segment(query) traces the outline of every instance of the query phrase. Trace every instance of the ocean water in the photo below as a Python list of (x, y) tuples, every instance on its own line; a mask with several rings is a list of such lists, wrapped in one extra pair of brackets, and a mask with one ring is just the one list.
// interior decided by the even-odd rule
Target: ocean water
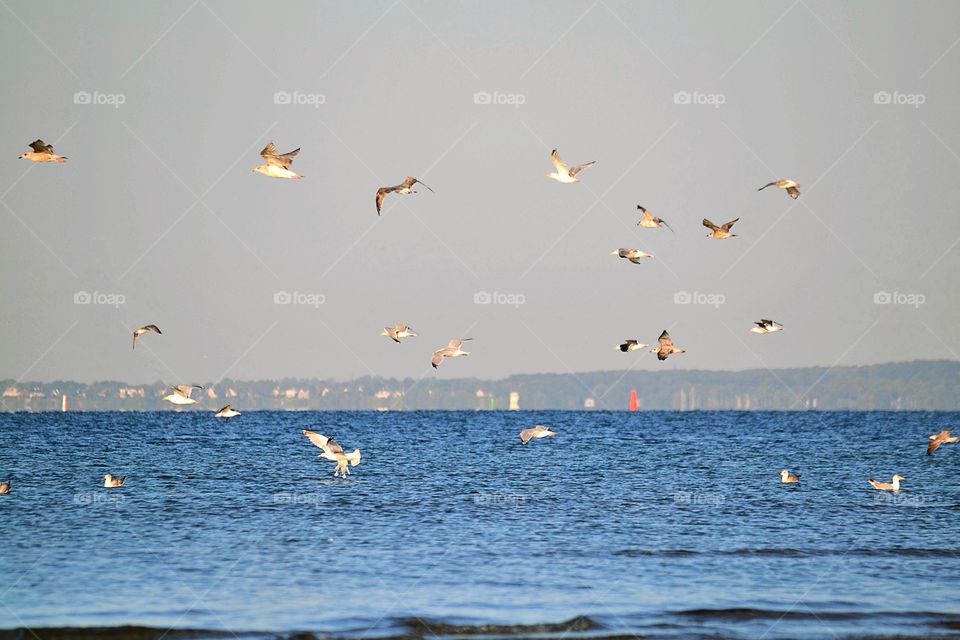
[[(395, 636), (399, 634), (562, 637), (635, 635), (644, 638), (744, 638), (931, 637), (960, 632), (960, 445), (945, 445), (933, 457), (925, 454), (927, 435), (958, 425), (958, 413), (585, 413), (571, 412), (247, 413), (225, 424), (205, 412), (0, 414), (0, 479), (14, 477), (14, 491), (0, 499), (0, 629), (126, 625), (287, 635), (300, 631), (348, 637)], [(305, 428), (335, 436), (347, 450), (360, 447), (364, 458), (348, 480), (333, 479), (333, 466), (299, 432)], [(870, 488), (867, 478), (887, 480), (896, 472), (908, 477), (897, 497)], [(559, 435), (522, 446), (517, 432), (541, 422)], [(562, 622), (581, 615), (591, 620), (584, 631), (512, 626)], [(104, 472), (128, 476), (126, 487), (110, 490), (101, 487)], [(783, 467), (803, 475), (800, 486), (782, 486), (777, 475)]]

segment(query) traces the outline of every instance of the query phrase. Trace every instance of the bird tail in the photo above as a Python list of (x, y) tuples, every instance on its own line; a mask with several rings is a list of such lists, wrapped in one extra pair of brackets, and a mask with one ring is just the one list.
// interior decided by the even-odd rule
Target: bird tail
[(361, 453), (359, 449), (355, 449), (354, 451), (349, 454), (345, 454), (345, 457), (352, 466), (356, 466), (360, 463), (361, 459)]

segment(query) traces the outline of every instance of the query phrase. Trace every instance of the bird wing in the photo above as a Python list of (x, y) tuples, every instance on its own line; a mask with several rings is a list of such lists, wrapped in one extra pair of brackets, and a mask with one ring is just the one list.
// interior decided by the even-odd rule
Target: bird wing
[(150, 324), (143, 327), (141, 328), (148, 331), (152, 331), (158, 334), (162, 334), (161, 329), (160, 331), (159, 327), (154, 324)]
[(186, 398), (190, 398), (193, 389), (203, 389), (203, 387), (198, 385), (188, 385), (182, 384), (175, 387), (174, 388), (179, 394)]
[(673, 231), (672, 227), (662, 219), (660, 218), (654, 218), (655, 223), (661, 224), (667, 227), (672, 233)]
[(280, 167), (288, 170), (294, 159), (300, 150), (299, 148), (282, 155), (278, 154), (274, 143), (270, 142), (261, 153), (262, 156), (268, 165)]
[(945, 438), (942, 438), (942, 432), (934, 439), (928, 444), (927, 450), (927, 454), (930, 455), (934, 453), (944, 442)]
[(586, 168), (593, 166), (597, 161), (590, 161), (590, 162), (575, 166), (569, 170), (570, 177), (574, 177), (581, 171)]
[(53, 149), (52, 145), (46, 145), (41, 139), (36, 140), (28, 145), (36, 152), (39, 153), (52, 153)]
[[(420, 184), (432, 192), (434, 192), (433, 189), (418, 179), (412, 177), (408, 177), (404, 184), (409, 187), (413, 186), (413, 184)], [(409, 184), (406, 183), (409, 182)]]
[(789, 186), (786, 190), (789, 196), (793, 199), (797, 199), (800, 194), (799, 189), (793, 186)]
[(729, 231), (739, 219), (740, 218), (737, 218), (722, 225), (721, 229), (725, 231)]
[(702, 222), (703, 226), (709, 228), (714, 231), (716, 231), (720, 228), (710, 221), (708, 219), (704, 218)]
[(269, 159), (276, 157), (278, 153), (277, 149), (271, 140), (264, 148), (260, 153), (263, 158), (269, 162)]
[(308, 438), (312, 444), (321, 449), (325, 449), (330, 438), (316, 432), (308, 430), (302, 430), (302, 434)]
[(563, 174), (564, 173), (569, 173), (569, 169), (565, 163), (561, 160), (559, 155), (556, 149), (554, 149), (551, 154), (551, 160), (556, 169), (557, 173)]
[(658, 339), (661, 348), (666, 347), (673, 347), (673, 342), (670, 336), (666, 330), (664, 330)]
[(757, 189), (759, 190), (757, 191), (762, 190), (771, 186), (777, 186), (777, 181), (773, 181), (775, 182), (771, 182)]
[(133, 344), (132, 348), (135, 349), (138, 339), (139, 336), (136, 330), (133, 333)]
[(446, 349), (440, 349), (432, 353), (431, 363), (434, 368), (438, 368), (442, 362), (444, 357), (445, 357)]
[(454, 350), (459, 349), (462, 344), (462, 339), (452, 339), (448, 344), (447, 349)]
[(400, 188), (399, 186), (395, 186), (391, 187), (382, 187), (377, 191), (376, 198), (376, 204), (378, 215), (380, 215), (381, 210), (383, 201), (388, 194)]

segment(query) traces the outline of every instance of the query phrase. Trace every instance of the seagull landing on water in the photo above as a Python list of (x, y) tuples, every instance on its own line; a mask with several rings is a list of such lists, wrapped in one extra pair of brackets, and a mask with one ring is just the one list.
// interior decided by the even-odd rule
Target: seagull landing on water
[(0, 483), (0, 495), (5, 495), (10, 493), (12, 486), (12, 479), (4, 482)]
[(648, 253), (634, 248), (622, 248), (611, 251), (609, 255), (626, 259), (635, 264), (641, 264), (643, 259), (654, 258), (653, 254)]
[(385, 327), (379, 335), (388, 337), (395, 342), (399, 344), (403, 338), (416, 337), (418, 334), (414, 332), (411, 328), (403, 324), (399, 323), (394, 327)]
[(801, 476), (798, 474), (794, 474), (785, 469), (780, 472), (780, 479), (781, 483), (786, 484), (799, 483)]
[(295, 157), (299, 154), (300, 148), (294, 150), (285, 154), (278, 154), (277, 149), (271, 140), (266, 147), (261, 151), (261, 155), (265, 163), (251, 170), (273, 178), (294, 179), (300, 179), (303, 177), (289, 169)]
[(672, 228), (663, 220), (661, 218), (654, 216), (644, 207), (640, 205), (637, 205), (637, 209), (643, 213), (643, 217), (638, 223), (638, 225), (646, 228), (655, 228), (664, 227), (664, 226), (673, 232)]
[(434, 191), (431, 188), (419, 180), (413, 177), (407, 177), (402, 184), (389, 187), (382, 187), (377, 191), (376, 198), (376, 206), (378, 217), (381, 213), (382, 203), (387, 195), (391, 193), (396, 193), (400, 195), (405, 195), (418, 192), (411, 188), (419, 183), (432, 192)]
[(867, 481), (876, 489), (883, 491), (890, 491), (896, 493), (898, 493), (900, 489), (900, 480), (906, 480), (906, 478), (898, 474), (897, 474), (892, 477), (892, 482), (890, 483), (879, 482), (871, 479)]
[(535, 427), (522, 430), (519, 435), (521, 442), (525, 445), (532, 439), (538, 439), (548, 437), (552, 437), (556, 435), (556, 432), (543, 425), (536, 425)]
[(214, 417), (228, 419), (241, 415), (241, 412), (234, 409), (231, 405), (227, 405), (216, 412)]
[(348, 454), (344, 452), (342, 446), (336, 443), (334, 439), (312, 431), (302, 429), (302, 433), (316, 446), (321, 448), (322, 452), (318, 457), (336, 462), (337, 465), (334, 472), (334, 476), (339, 475), (344, 478), (350, 473), (348, 465), (357, 466), (361, 460), (361, 453), (359, 448)]
[(954, 444), (960, 442), (960, 438), (952, 436), (952, 430), (944, 430), (937, 434), (929, 436), (930, 442), (927, 449), (927, 454), (932, 455), (941, 445), (950, 443)]
[(133, 349), (135, 349), (137, 345), (139, 339), (142, 334), (149, 332), (153, 332), (162, 335), (162, 333), (158, 326), (154, 324), (150, 324), (136, 329), (133, 333)]
[(656, 353), (658, 360), (664, 361), (672, 354), (682, 354), (686, 351), (675, 346), (671, 338), (666, 330), (664, 330), (658, 339), (659, 343), (659, 347), (654, 347), (651, 352)]
[(551, 152), (551, 160), (555, 168), (554, 172), (546, 174), (547, 177), (564, 184), (577, 183), (581, 181), (575, 177), (579, 172), (586, 168), (593, 166), (597, 161), (593, 161), (569, 168), (561, 159), (556, 149)]
[(732, 237), (736, 237), (736, 234), (730, 233), (730, 230), (739, 219), (739, 218), (728, 222), (718, 227), (705, 217), (702, 222), (703, 225), (713, 231), (706, 237), (717, 239), (726, 239)]
[(778, 332), (783, 330), (783, 326), (772, 320), (762, 319), (760, 321), (753, 323), (756, 325), (749, 330), (754, 333), (763, 334)]
[(125, 482), (126, 476), (119, 477), (115, 477), (108, 473), (103, 476), (104, 480), (104, 487), (109, 488), (115, 488), (123, 486)]
[(447, 347), (436, 350), (432, 355), (431, 363), (434, 369), (438, 368), (445, 358), (452, 358), (471, 355), (469, 353), (461, 350), (462, 342), (472, 340), (472, 338), (464, 338), (462, 339), (455, 339), (450, 341)]
[(18, 159), (27, 159), (34, 162), (43, 163), (64, 163), (68, 158), (54, 154), (53, 145), (47, 145), (42, 140), (38, 139), (28, 145), (34, 150), (20, 155)]
[(782, 189), (785, 189), (788, 195), (793, 199), (797, 199), (800, 194), (799, 188), (800, 184), (790, 179), (783, 179), (768, 183), (757, 190), (759, 191), (772, 186)]
[(196, 400), (191, 398), (191, 396), (193, 389), (198, 389), (202, 390), (204, 387), (197, 385), (181, 385), (171, 387), (172, 393), (171, 393), (161, 399), (171, 402), (176, 405), (184, 405), (197, 404)]
[(618, 350), (625, 353), (630, 352), (637, 350), (644, 349), (650, 345), (640, 343), (634, 339), (628, 339), (613, 348), (614, 350)]

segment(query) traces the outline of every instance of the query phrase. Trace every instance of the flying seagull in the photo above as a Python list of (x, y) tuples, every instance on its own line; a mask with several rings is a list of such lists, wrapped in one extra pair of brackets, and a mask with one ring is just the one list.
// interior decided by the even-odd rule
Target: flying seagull
[(890, 492), (898, 493), (900, 489), (900, 480), (906, 480), (906, 478), (898, 474), (897, 474), (892, 477), (892, 482), (890, 483), (879, 482), (872, 479), (868, 480), (868, 481), (875, 489), (883, 491), (892, 491)]
[(666, 330), (664, 330), (658, 339), (659, 343), (659, 347), (655, 347), (650, 351), (657, 354), (657, 358), (662, 361), (667, 359), (670, 355), (675, 353), (678, 354), (685, 353), (685, 350), (675, 346), (671, 338)]
[(609, 255), (624, 258), (635, 264), (641, 264), (642, 260), (654, 257), (652, 254), (633, 248), (622, 248), (611, 251)]
[(434, 369), (438, 368), (444, 358), (452, 358), (471, 355), (468, 352), (462, 351), (460, 347), (464, 341), (472, 340), (472, 338), (465, 338), (461, 339), (455, 339), (450, 341), (447, 347), (442, 348), (433, 352), (431, 362)]
[(42, 140), (38, 139), (28, 145), (34, 150), (20, 155), (18, 159), (27, 159), (34, 162), (43, 163), (64, 163), (68, 158), (56, 155), (52, 145), (47, 145)]
[(276, 146), (271, 140), (266, 147), (261, 151), (261, 155), (265, 163), (251, 170), (273, 178), (296, 179), (300, 179), (303, 177), (290, 170), (294, 158), (299, 154), (300, 148), (294, 150), (285, 154), (278, 154)]
[(707, 219), (705, 217), (702, 222), (703, 226), (711, 229), (712, 233), (708, 234), (707, 237), (718, 239), (724, 239), (732, 237), (736, 237), (736, 234), (731, 234), (730, 230), (739, 219), (739, 218), (728, 222), (719, 227)]
[(643, 213), (643, 217), (638, 223), (638, 225), (646, 228), (658, 228), (664, 226), (672, 231), (672, 229), (665, 221), (658, 217), (654, 216), (644, 207), (638, 204), (637, 207)]
[(788, 484), (795, 483), (799, 483), (801, 476), (798, 474), (794, 474), (785, 469), (780, 472), (780, 477), (781, 483)]
[(536, 425), (535, 427), (522, 430), (519, 435), (521, 442), (525, 445), (532, 439), (538, 439), (548, 437), (552, 437), (556, 435), (556, 432), (543, 425)]
[(645, 348), (650, 345), (640, 343), (634, 339), (628, 339), (613, 348), (625, 353)]
[(757, 190), (759, 191), (772, 186), (786, 190), (787, 194), (793, 199), (797, 199), (800, 195), (799, 188), (800, 184), (790, 179), (783, 179), (768, 183)]
[(202, 390), (204, 387), (197, 385), (188, 385), (182, 384), (175, 387), (171, 387), (172, 393), (165, 396), (162, 399), (177, 405), (184, 405), (197, 404), (196, 400), (191, 398), (193, 388)]
[(115, 488), (123, 486), (125, 482), (126, 476), (119, 477), (115, 478), (109, 472), (103, 476), (104, 480), (104, 487), (109, 488)]
[(382, 203), (387, 195), (394, 192), (400, 195), (405, 195), (418, 192), (411, 188), (418, 183), (422, 185), (433, 193), (433, 189), (416, 178), (408, 176), (401, 184), (393, 186), (379, 188), (376, 195), (376, 205), (378, 216), (381, 214)]
[(11, 492), (12, 484), (12, 479), (4, 482), (0, 483), (0, 495), (5, 495)]
[(335, 476), (339, 475), (344, 478), (350, 473), (348, 465), (357, 466), (361, 460), (361, 453), (359, 448), (348, 454), (344, 452), (343, 448), (331, 438), (325, 436), (314, 431), (303, 430), (302, 432), (311, 442), (323, 451), (318, 457), (337, 462), (334, 474)]
[(952, 436), (952, 430), (948, 429), (942, 431), (937, 434), (929, 436), (930, 442), (927, 449), (927, 454), (932, 455), (941, 445), (949, 443), (957, 443), (960, 439), (959, 437)]
[(403, 338), (416, 337), (418, 334), (413, 331), (409, 326), (399, 323), (394, 327), (385, 327), (379, 335), (388, 337), (395, 342), (399, 344)]
[(223, 418), (228, 420), (231, 418), (241, 415), (241, 412), (234, 409), (231, 405), (227, 405), (216, 412), (214, 417), (219, 418)]
[(151, 324), (135, 329), (133, 333), (133, 348), (134, 350), (141, 335), (148, 332), (154, 332), (158, 334), (162, 335), (162, 333), (158, 326), (154, 324)]
[(761, 334), (783, 331), (783, 326), (772, 320), (762, 319), (758, 322), (754, 322), (755, 326), (750, 329), (751, 332)]
[(556, 149), (551, 152), (551, 160), (555, 168), (554, 172), (546, 174), (547, 177), (565, 184), (581, 182), (576, 177), (579, 172), (586, 168), (593, 166), (597, 161), (593, 161), (569, 168), (561, 159)]

